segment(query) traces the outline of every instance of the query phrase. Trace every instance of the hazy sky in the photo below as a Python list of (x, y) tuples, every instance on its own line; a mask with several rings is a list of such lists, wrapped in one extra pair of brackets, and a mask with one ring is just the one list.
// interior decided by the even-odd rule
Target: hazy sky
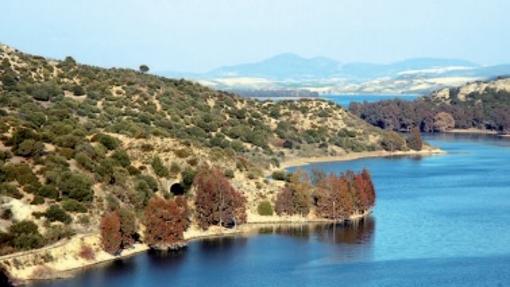
[(235, 1), (217, 0), (0, 0), (0, 42), (7, 44), (28, 52), (58, 58), (68, 55), (74, 56), (79, 62), (105, 66), (118, 66), (137, 67), (142, 63), (148, 64), (152, 70), (193, 71), (204, 71), (218, 66), (255, 61), (284, 52), (293, 52), (307, 57), (326, 56), (345, 62), (356, 61), (387, 62), (413, 57), (443, 57), (462, 58), (484, 64), (510, 63), (510, 1), (506, 0), (320, 0), (241, 0)]

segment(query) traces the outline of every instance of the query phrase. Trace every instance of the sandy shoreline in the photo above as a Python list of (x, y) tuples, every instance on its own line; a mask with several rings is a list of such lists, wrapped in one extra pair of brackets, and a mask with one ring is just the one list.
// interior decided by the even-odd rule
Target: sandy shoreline
[(435, 148), (425, 148), (417, 152), (413, 150), (407, 151), (397, 151), (393, 152), (385, 151), (361, 152), (344, 154), (345, 155), (333, 156), (316, 157), (304, 158), (300, 158), (290, 159), (281, 163), (281, 168), (286, 168), (302, 166), (307, 165), (313, 163), (328, 162), (343, 161), (348, 161), (366, 158), (377, 157), (407, 156), (420, 155), (427, 155), (442, 154), (446, 153), (443, 150)]
[(445, 131), (444, 133), (459, 134), (481, 134), (494, 135), (498, 135), (498, 132), (493, 130), (489, 130), (473, 128), (470, 128), (466, 129), (453, 129)]
[[(113, 256), (103, 251), (94, 260), (86, 261), (77, 260), (70, 262), (66, 259), (54, 263), (44, 276), (36, 278), (34, 276), (34, 268), (27, 268), (10, 272), (4, 265), (3, 269), (11, 279), (13, 285), (18, 286), (27, 284), (32, 282), (63, 279), (72, 277), (78, 273), (94, 267), (98, 265), (105, 264), (112, 261), (125, 259), (150, 250), (148, 245), (141, 243), (136, 243), (133, 247), (123, 250), (120, 255)], [(362, 214), (355, 214), (344, 220), (338, 221), (320, 218), (308, 218), (297, 216), (268, 216), (268, 220), (264, 220), (259, 217), (254, 221), (246, 223), (235, 228), (231, 229), (214, 226), (205, 231), (193, 226), (184, 233), (186, 243), (200, 240), (230, 236), (252, 235), (256, 235), (259, 228), (280, 225), (326, 224), (330, 223), (359, 220), (370, 215), (373, 210), (369, 210)], [(43, 253), (54, 248), (76, 247), (77, 242), (101, 240), (99, 234), (82, 234), (55, 245), (16, 254), (11, 254), (0, 257), (0, 262), (6, 259), (12, 259), (30, 255), (39, 256)], [(56, 269), (57, 266), (61, 268)]]

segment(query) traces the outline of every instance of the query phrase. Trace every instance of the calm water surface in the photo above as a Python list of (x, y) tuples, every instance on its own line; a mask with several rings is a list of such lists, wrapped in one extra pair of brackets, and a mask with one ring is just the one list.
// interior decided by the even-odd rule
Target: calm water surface
[(342, 94), (338, 95), (325, 95), (320, 97), (334, 102), (344, 107), (348, 107), (350, 103), (355, 102), (359, 103), (368, 102), (370, 103), (384, 100), (401, 99), (399, 100), (411, 101), (422, 95), (412, 94)]
[(32, 286), (89, 286), (93, 287), (168, 286), (446, 286), (510, 286), (510, 141), (485, 136), (477, 137), (442, 135), (428, 138), (429, 142), (447, 151), (447, 155), (424, 157), (372, 158), (340, 163), (323, 163), (306, 166), (307, 170), (318, 168), (331, 172), (341, 172), (348, 169), (370, 168), (378, 193), (377, 206), (372, 217), (356, 224), (279, 227), (270, 227), (259, 230), (258, 235), (191, 242), (187, 248), (177, 253), (165, 254), (147, 253), (89, 270), (70, 280), (48, 282)]

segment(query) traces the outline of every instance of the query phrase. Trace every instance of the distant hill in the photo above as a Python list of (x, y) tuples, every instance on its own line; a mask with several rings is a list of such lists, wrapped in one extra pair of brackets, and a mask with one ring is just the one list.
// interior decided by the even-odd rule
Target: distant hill
[(306, 58), (290, 53), (285, 53), (257, 62), (221, 67), (202, 74), (191, 74), (171, 72), (164, 72), (158, 73), (166, 76), (185, 77), (196, 80), (203, 84), (216, 88), (228, 90), (251, 90), (256, 89), (278, 91), (293, 89), (307, 89), (314, 92), (327, 93), (427, 93), (439, 88), (456, 86), (474, 80), (485, 80), (497, 76), (510, 74), (510, 65), (484, 66), (462, 59), (420, 58), (413, 58), (387, 64), (365, 63), (360, 62), (348, 63), (342, 63), (334, 59), (323, 57)]

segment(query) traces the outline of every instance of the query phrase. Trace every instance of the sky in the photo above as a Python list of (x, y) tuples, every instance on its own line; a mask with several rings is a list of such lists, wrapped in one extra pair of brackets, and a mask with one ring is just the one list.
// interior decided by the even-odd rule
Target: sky
[(63, 58), (69, 55), (83, 63), (107, 67), (127, 67), (136, 68), (141, 64), (146, 64), (154, 71), (202, 72), (221, 66), (257, 61), (282, 53), (291, 52), (306, 57), (325, 56), (344, 62), (366, 62), (385, 63), (415, 57), (432, 57), (464, 59), (487, 65), (510, 63), (510, 0), (500, 0), (322, 0), (118, 0), (0, 0), (0, 42), (30, 53), (56, 58)]

